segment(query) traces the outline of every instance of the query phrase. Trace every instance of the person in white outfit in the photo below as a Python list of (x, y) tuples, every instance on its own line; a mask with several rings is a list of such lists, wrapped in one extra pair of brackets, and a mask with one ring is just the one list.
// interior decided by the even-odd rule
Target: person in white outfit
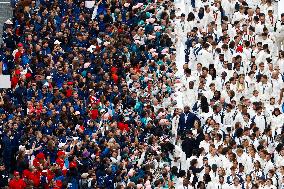
[(284, 13), (282, 13), (281, 16), (280, 20), (277, 21), (275, 25), (275, 34), (278, 50), (283, 50), (282, 45), (284, 45)]

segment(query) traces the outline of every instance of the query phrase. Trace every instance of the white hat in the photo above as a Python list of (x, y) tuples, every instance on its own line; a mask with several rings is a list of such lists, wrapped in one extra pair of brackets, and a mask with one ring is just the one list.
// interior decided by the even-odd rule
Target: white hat
[(100, 112), (101, 113), (105, 113), (107, 111), (105, 109), (101, 109)]
[(96, 49), (96, 46), (95, 45), (91, 45), (87, 50), (88, 51), (92, 53), (93, 53), (93, 49)]
[(21, 75), (25, 75), (27, 72), (27, 70), (25, 68), (21, 73)]
[(52, 79), (52, 76), (47, 76), (46, 78), (47, 80)]
[(67, 143), (59, 143), (58, 146), (60, 148), (64, 147), (66, 144)]
[(56, 45), (60, 45), (61, 43), (61, 42), (57, 40), (53, 43)]
[(110, 143), (114, 143), (115, 141), (114, 137), (113, 139), (112, 137), (111, 140), (110, 138), (108, 142)]
[(92, 154), (91, 157), (93, 159), (95, 159), (96, 155), (94, 154)]
[(84, 67), (85, 69), (89, 67), (91, 63), (88, 62), (84, 64)]
[(145, 4), (141, 3), (137, 3), (139, 4), (135, 5), (139, 8), (143, 6)]
[(149, 35), (148, 38), (149, 40), (154, 39), (157, 37), (153, 35)]
[(162, 29), (162, 27), (160, 26), (154, 26), (154, 30), (156, 31)]
[(26, 148), (24, 147), (26, 146), (20, 145), (19, 147), (19, 151), (25, 151)]
[(13, 23), (9, 18), (6, 22), (5, 20), (5, 24), (10, 25), (14, 24)]
[(147, 22), (154, 23), (155, 22), (155, 18), (150, 18), (146, 20)]
[(136, 42), (134, 43), (140, 45), (141, 43), (141, 41), (137, 40), (133, 41)]
[(47, 82), (46, 81), (43, 85), (43, 87), (49, 87), (49, 83)]
[(77, 111), (76, 110), (75, 115), (80, 115), (80, 113), (81, 112)]
[(125, 7), (129, 7), (131, 5), (129, 3), (125, 3), (124, 6)]
[(107, 42), (107, 41), (103, 43), (104, 46), (108, 46), (110, 43), (111, 42)]
[(156, 49), (152, 48), (148, 51), (150, 51), (150, 53), (152, 53), (156, 52)]
[(86, 179), (89, 175), (88, 173), (84, 173), (81, 175), (81, 179), (82, 178)]

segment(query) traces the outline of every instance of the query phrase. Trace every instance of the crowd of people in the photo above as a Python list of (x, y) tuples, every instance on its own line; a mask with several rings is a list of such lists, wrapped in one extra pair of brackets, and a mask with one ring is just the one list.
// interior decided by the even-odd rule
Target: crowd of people
[(5, 22), (0, 55), (0, 74), (11, 75), (11, 88), (0, 90), (0, 188), (22, 189), (27, 188), (75, 189), (94, 188), (120, 189), (124, 188), (151, 189), (169, 188), (186, 189), (196, 188), (217, 189), (282, 189), (284, 185), (284, 147), (283, 143), (284, 105), (284, 53), (283, 49), (284, 35), (284, 13), (277, 19), (277, 3), (270, 0), (176, 0), (97, 0), (93, 1), (67, 0), (21, 0), (13, 4), (13, 17)]

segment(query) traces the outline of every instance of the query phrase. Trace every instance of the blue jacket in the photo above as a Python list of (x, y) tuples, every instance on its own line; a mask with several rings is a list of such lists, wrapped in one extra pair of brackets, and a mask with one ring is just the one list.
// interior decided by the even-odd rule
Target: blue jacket
[(193, 113), (189, 112), (187, 115), (187, 119), (185, 121), (186, 114), (184, 113), (181, 114), (179, 120), (178, 130), (180, 131), (184, 131), (189, 130), (193, 127), (195, 119), (196, 120), (200, 121), (199, 120), (198, 117)]

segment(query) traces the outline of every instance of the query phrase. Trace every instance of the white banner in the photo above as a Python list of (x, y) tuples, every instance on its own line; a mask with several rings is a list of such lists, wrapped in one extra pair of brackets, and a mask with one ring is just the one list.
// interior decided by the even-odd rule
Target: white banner
[(85, 1), (85, 7), (88, 8), (93, 8), (95, 4), (95, 1)]
[(0, 75), (0, 88), (11, 88), (11, 84), (10, 75)]

